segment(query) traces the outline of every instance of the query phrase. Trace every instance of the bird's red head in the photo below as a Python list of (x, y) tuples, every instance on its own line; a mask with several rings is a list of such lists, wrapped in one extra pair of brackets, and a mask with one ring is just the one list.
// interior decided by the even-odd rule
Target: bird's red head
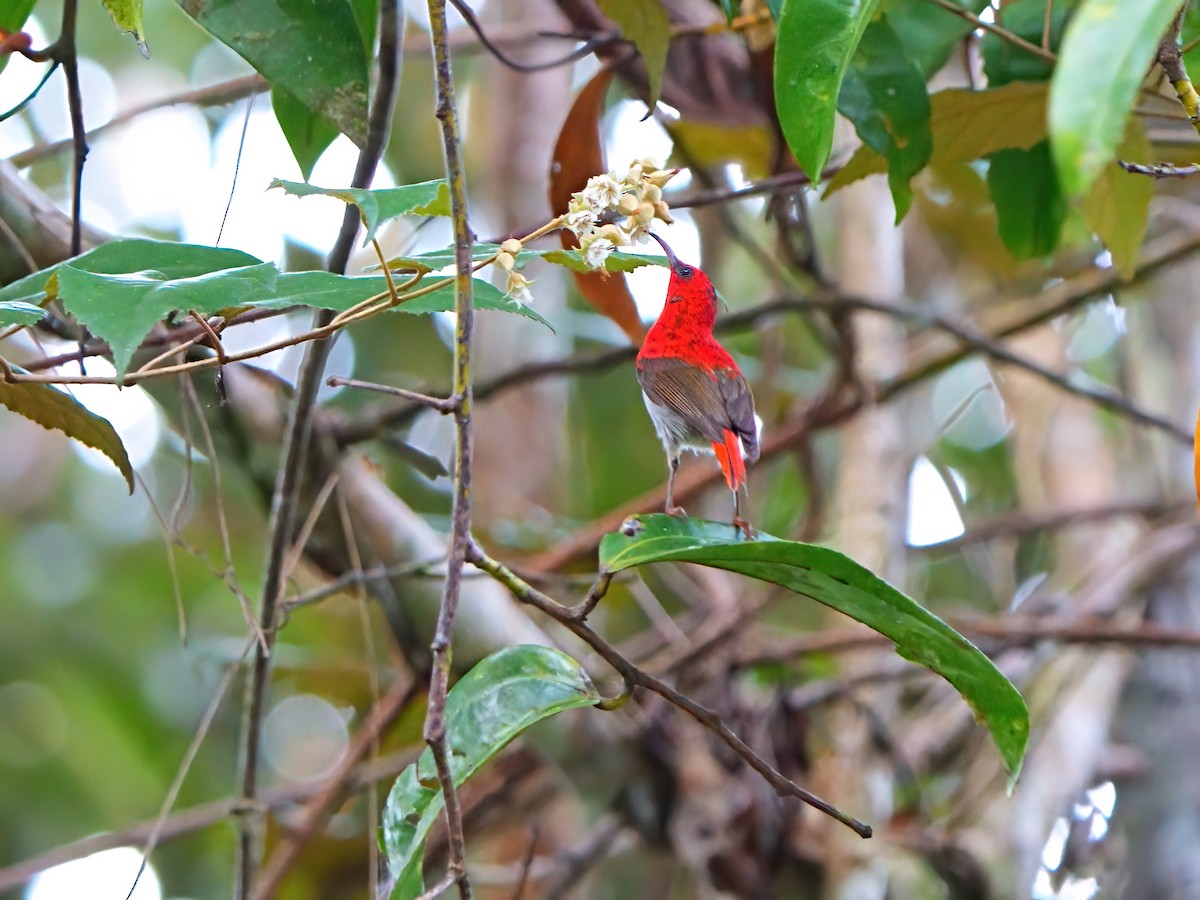
[(673, 332), (701, 330), (710, 334), (716, 319), (718, 301), (715, 290), (706, 274), (699, 267), (680, 262), (669, 246), (655, 234), (651, 233), (651, 237), (661, 245), (667, 256), (671, 272), (664, 308), (651, 331), (665, 329)]

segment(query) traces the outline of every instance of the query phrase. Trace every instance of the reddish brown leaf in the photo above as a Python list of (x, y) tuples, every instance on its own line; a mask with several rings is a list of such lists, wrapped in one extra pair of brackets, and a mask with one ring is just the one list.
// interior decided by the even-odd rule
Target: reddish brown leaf
[[(566, 118), (556, 142), (550, 174), (549, 198), (554, 215), (565, 214), (572, 194), (584, 188), (589, 177), (606, 171), (599, 125), (604, 108), (604, 99), (612, 77), (612, 69), (604, 68), (581, 90)], [(588, 273), (573, 273), (580, 292), (597, 311), (613, 320), (634, 344), (640, 344), (644, 331), (637, 309), (623, 274)], [(564, 247), (572, 248), (578, 245), (573, 233), (563, 229), (560, 233)]]

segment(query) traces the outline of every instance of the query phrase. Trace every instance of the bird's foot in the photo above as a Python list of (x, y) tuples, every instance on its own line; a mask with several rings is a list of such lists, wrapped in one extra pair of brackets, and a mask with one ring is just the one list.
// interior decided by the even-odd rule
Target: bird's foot
[(666, 506), (665, 509), (666, 514), (678, 518), (687, 518), (687, 514), (683, 507), (679, 506)]
[(736, 532), (740, 532), (748, 540), (753, 540), (755, 537), (755, 533), (749, 521), (739, 516), (735, 516), (731, 522)]

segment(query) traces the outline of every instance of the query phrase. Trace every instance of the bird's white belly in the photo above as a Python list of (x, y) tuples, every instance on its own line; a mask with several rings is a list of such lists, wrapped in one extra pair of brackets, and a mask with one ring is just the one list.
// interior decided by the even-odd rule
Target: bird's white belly
[(699, 454), (713, 454), (710, 440), (703, 435), (691, 430), (684, 418), (668, 407), (654, 403), (643, 390), (643, 399), (656, 431), (669, 453), (676, 448), (683, 448)]

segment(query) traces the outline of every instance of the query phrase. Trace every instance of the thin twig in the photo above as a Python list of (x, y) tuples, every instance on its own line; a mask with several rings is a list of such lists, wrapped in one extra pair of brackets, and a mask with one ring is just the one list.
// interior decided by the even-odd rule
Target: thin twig
[(978, 16), (950, 0), (929, 0), (934, 4), (949, 12), (962, 18), (971, 23), (977, 28), (994, 34), (1001, 39), (1042, 59), (1052, 62), (1056, 60), (1056, 54), (1042, 47), (1028, 41), (1013, 32), (998, 25), (984, 21)]
[(586, 643), (622, 676), (628, 691), (635, 687), (643, 687), (657, 694), (689, 715), (713, 733), (758, 773), (779, 795), (794, 797), (842, 823), (866, 839), (873, 833), (870, 826), (839, 810), (828, 802), (806, 790), (773, 767), (728, 727), (714, 711), (703, 706), (632, 663), (562, 604), (528, 584), (499, 562), (489, 557), (473, 543), (470, 549), (470, 561), (493, 577), (510, 591), (515, 598), (534, 607), (553, 618)]
[(367, 390), (398, 397), (436, 410), (444, 414), (452, 413), (459, 405), (454, 398), (443, 398), (431, 396), (393, 386), (347, 378), (340, 376), (330, 376), (325, 383), (332, 387), (347, 387)]
[(444, 800), (448, 837), (449, 859), (446, 879), (457, 886), (461, 900), (470, 900), (472, 892), (466, 869), (462, 811), (447, 755), (445, 717), (451, 657), (451, 639), (459, 598), (462, 574), (471, 541), (472, 451), (472, 343), (474, 319), (472, 253), (474, 239), (469, 226), (458, 117), (448, 42), (445, 0), (428, 0), (437, 98), (436, 114), (441, 126), (447, 181), (449, 185), (456, 269), (455, 330), (453, 376), (454, 417), (456, 430), (450, 543), (444, 589), (431, 648), (432, 656), (428, 707), (424, 725), (424, 737), (432, 754)]

